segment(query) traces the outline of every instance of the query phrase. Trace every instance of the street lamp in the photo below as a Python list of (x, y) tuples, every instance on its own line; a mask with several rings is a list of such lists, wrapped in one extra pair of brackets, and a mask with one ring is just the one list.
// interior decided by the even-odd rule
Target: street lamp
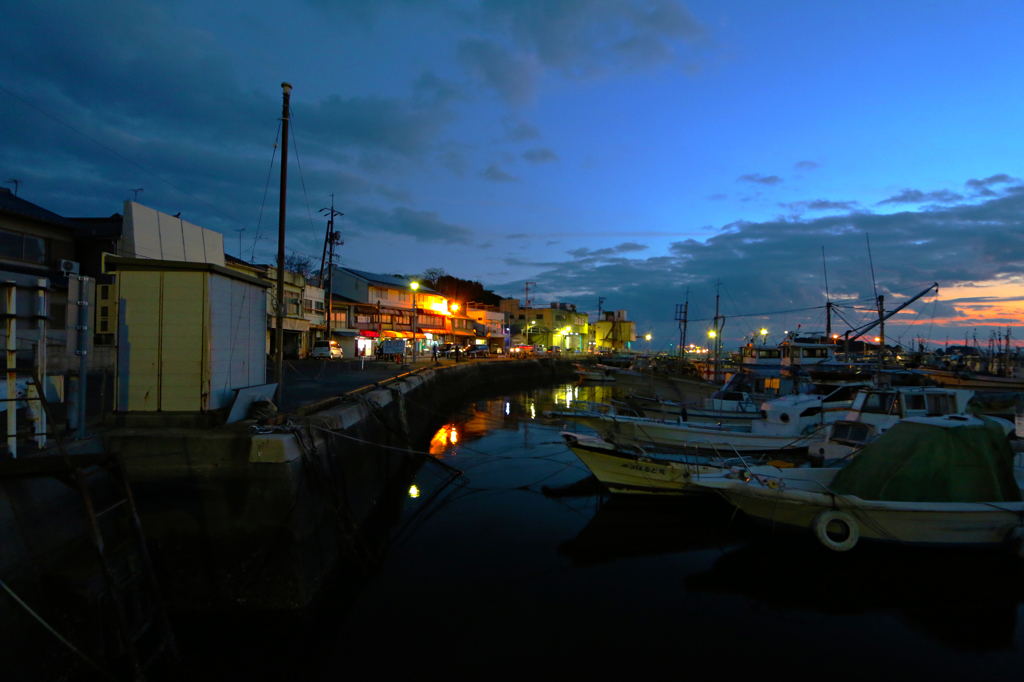
[(761, 330), (760, 328), (761, 341), (762, 345), (764, 344), (767, 333), (768, 335), (768, 330), (764, 328), (762, 328)]
[(648, 343), (648, 352), (650, 352), (651, 348), (651, 344), (650, 344), (652, 337), (651, 333), (648, 333), (645, 335), (645, 339)]
[(412, 362), (415, 363), (417, 359), (416, 334), (416, 325), (417, 321), (416, 306), (416, 292), (419, 286), (419, 282), (414, 281), (409, 284), (413, 291), (412, 306), (412, 331), (413, 335), (412, 354)]

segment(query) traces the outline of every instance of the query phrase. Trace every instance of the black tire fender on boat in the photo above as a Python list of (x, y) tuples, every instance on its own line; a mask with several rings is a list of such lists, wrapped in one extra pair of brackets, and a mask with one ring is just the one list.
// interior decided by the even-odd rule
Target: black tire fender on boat
[[(859, 539), (859, 527), (855, 519), (845, 512), (837, 510), (827, 510), (819, 514), (812, 522), (811, 528), (818, 540), (826, 547), (834, 551), (843, 552), (850, 550), (856, 545)], [(845, 538), (840, 541), (830, 537), (827, 531), (831, 523), (838, 523), (846, 528)]]

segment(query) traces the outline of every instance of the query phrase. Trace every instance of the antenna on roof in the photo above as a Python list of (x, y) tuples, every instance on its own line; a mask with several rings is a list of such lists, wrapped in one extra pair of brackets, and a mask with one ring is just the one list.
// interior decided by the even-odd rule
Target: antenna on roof
[(14, 184), (14, 196), (17, 197), (18, 193), (18, 188), (22, 181), (16, 178), (12, 178), (4, 182), (7, 184)]
[(135, 189), (130, 189), (129, 191), (133, 192), (134, 196), (133, 200), (137, 203), (137, 199), (138, 193), (144, 191), (144, 188), (137, 188)]

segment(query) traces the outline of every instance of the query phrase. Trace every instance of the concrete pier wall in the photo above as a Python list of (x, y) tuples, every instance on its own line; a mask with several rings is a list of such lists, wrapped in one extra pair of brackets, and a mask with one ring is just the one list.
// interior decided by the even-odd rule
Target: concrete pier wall
[(457, 404), (487, 394), (547, 384), (574, 377), (572, 363), (550, 359), (468, 363), (417, 372), (310, 414), (290, 418), (286, 423), (253, 431), (254, 421), (212, 429), (119, 427), (104, 435), (104, 446), (123, 455), (165, 596), (170, 607), (190, 609), (226, 608), (293, 609), (307, 605), (339, 559), (357, 565), (371, 561), (373, 552), (359, 533), (372, 515), (398, 513), (382, 506), (382, 499), (400, 505), (403, 497), (393, 492), (405, 490), (425, 458), (406, 450), (409, 444), (428, 435)]

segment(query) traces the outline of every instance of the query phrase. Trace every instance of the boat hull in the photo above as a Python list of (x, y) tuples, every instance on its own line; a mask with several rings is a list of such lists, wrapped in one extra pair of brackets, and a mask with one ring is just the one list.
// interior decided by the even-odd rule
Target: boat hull
[(645, 447), (669, 448), (726, 457), (741, 454), (783, 451), (792, 454), (805, 452), (814, 435), (763, 435), (707, 425), (703, 426), (619, 417), (583, 416), (575, 417), (577, 421), (595, 430), (602, 439), (618, 444)]
[(691, 457), (677, 460), (670, 460), (660, 457), (629, 453), (592, 438), (580, 438), (574, 434), (562, 433), (568, 447), (610, 493), (628, 495), (701, 495), (710, 492), (692, 484), (692, 478), (704, 475), (721, 473), (721, 467), (700, 462), (706, 458)]
[(1021, 527), (1021, 516), (1024, 512), (1024, 502), (990, 503), (933, 503), (872, 501), (830, 494), (765, 488), (753, 482), (727, 480), (710, 483), (702, 480), (701, 487), (718, 490), (731, 504), (761, 523), (811, 530), (820, 513), (835, 510), (846, 513), (855, 520), (861, 538), (910, 544), (995, 546), (1004, 544), (1017, 527)]

